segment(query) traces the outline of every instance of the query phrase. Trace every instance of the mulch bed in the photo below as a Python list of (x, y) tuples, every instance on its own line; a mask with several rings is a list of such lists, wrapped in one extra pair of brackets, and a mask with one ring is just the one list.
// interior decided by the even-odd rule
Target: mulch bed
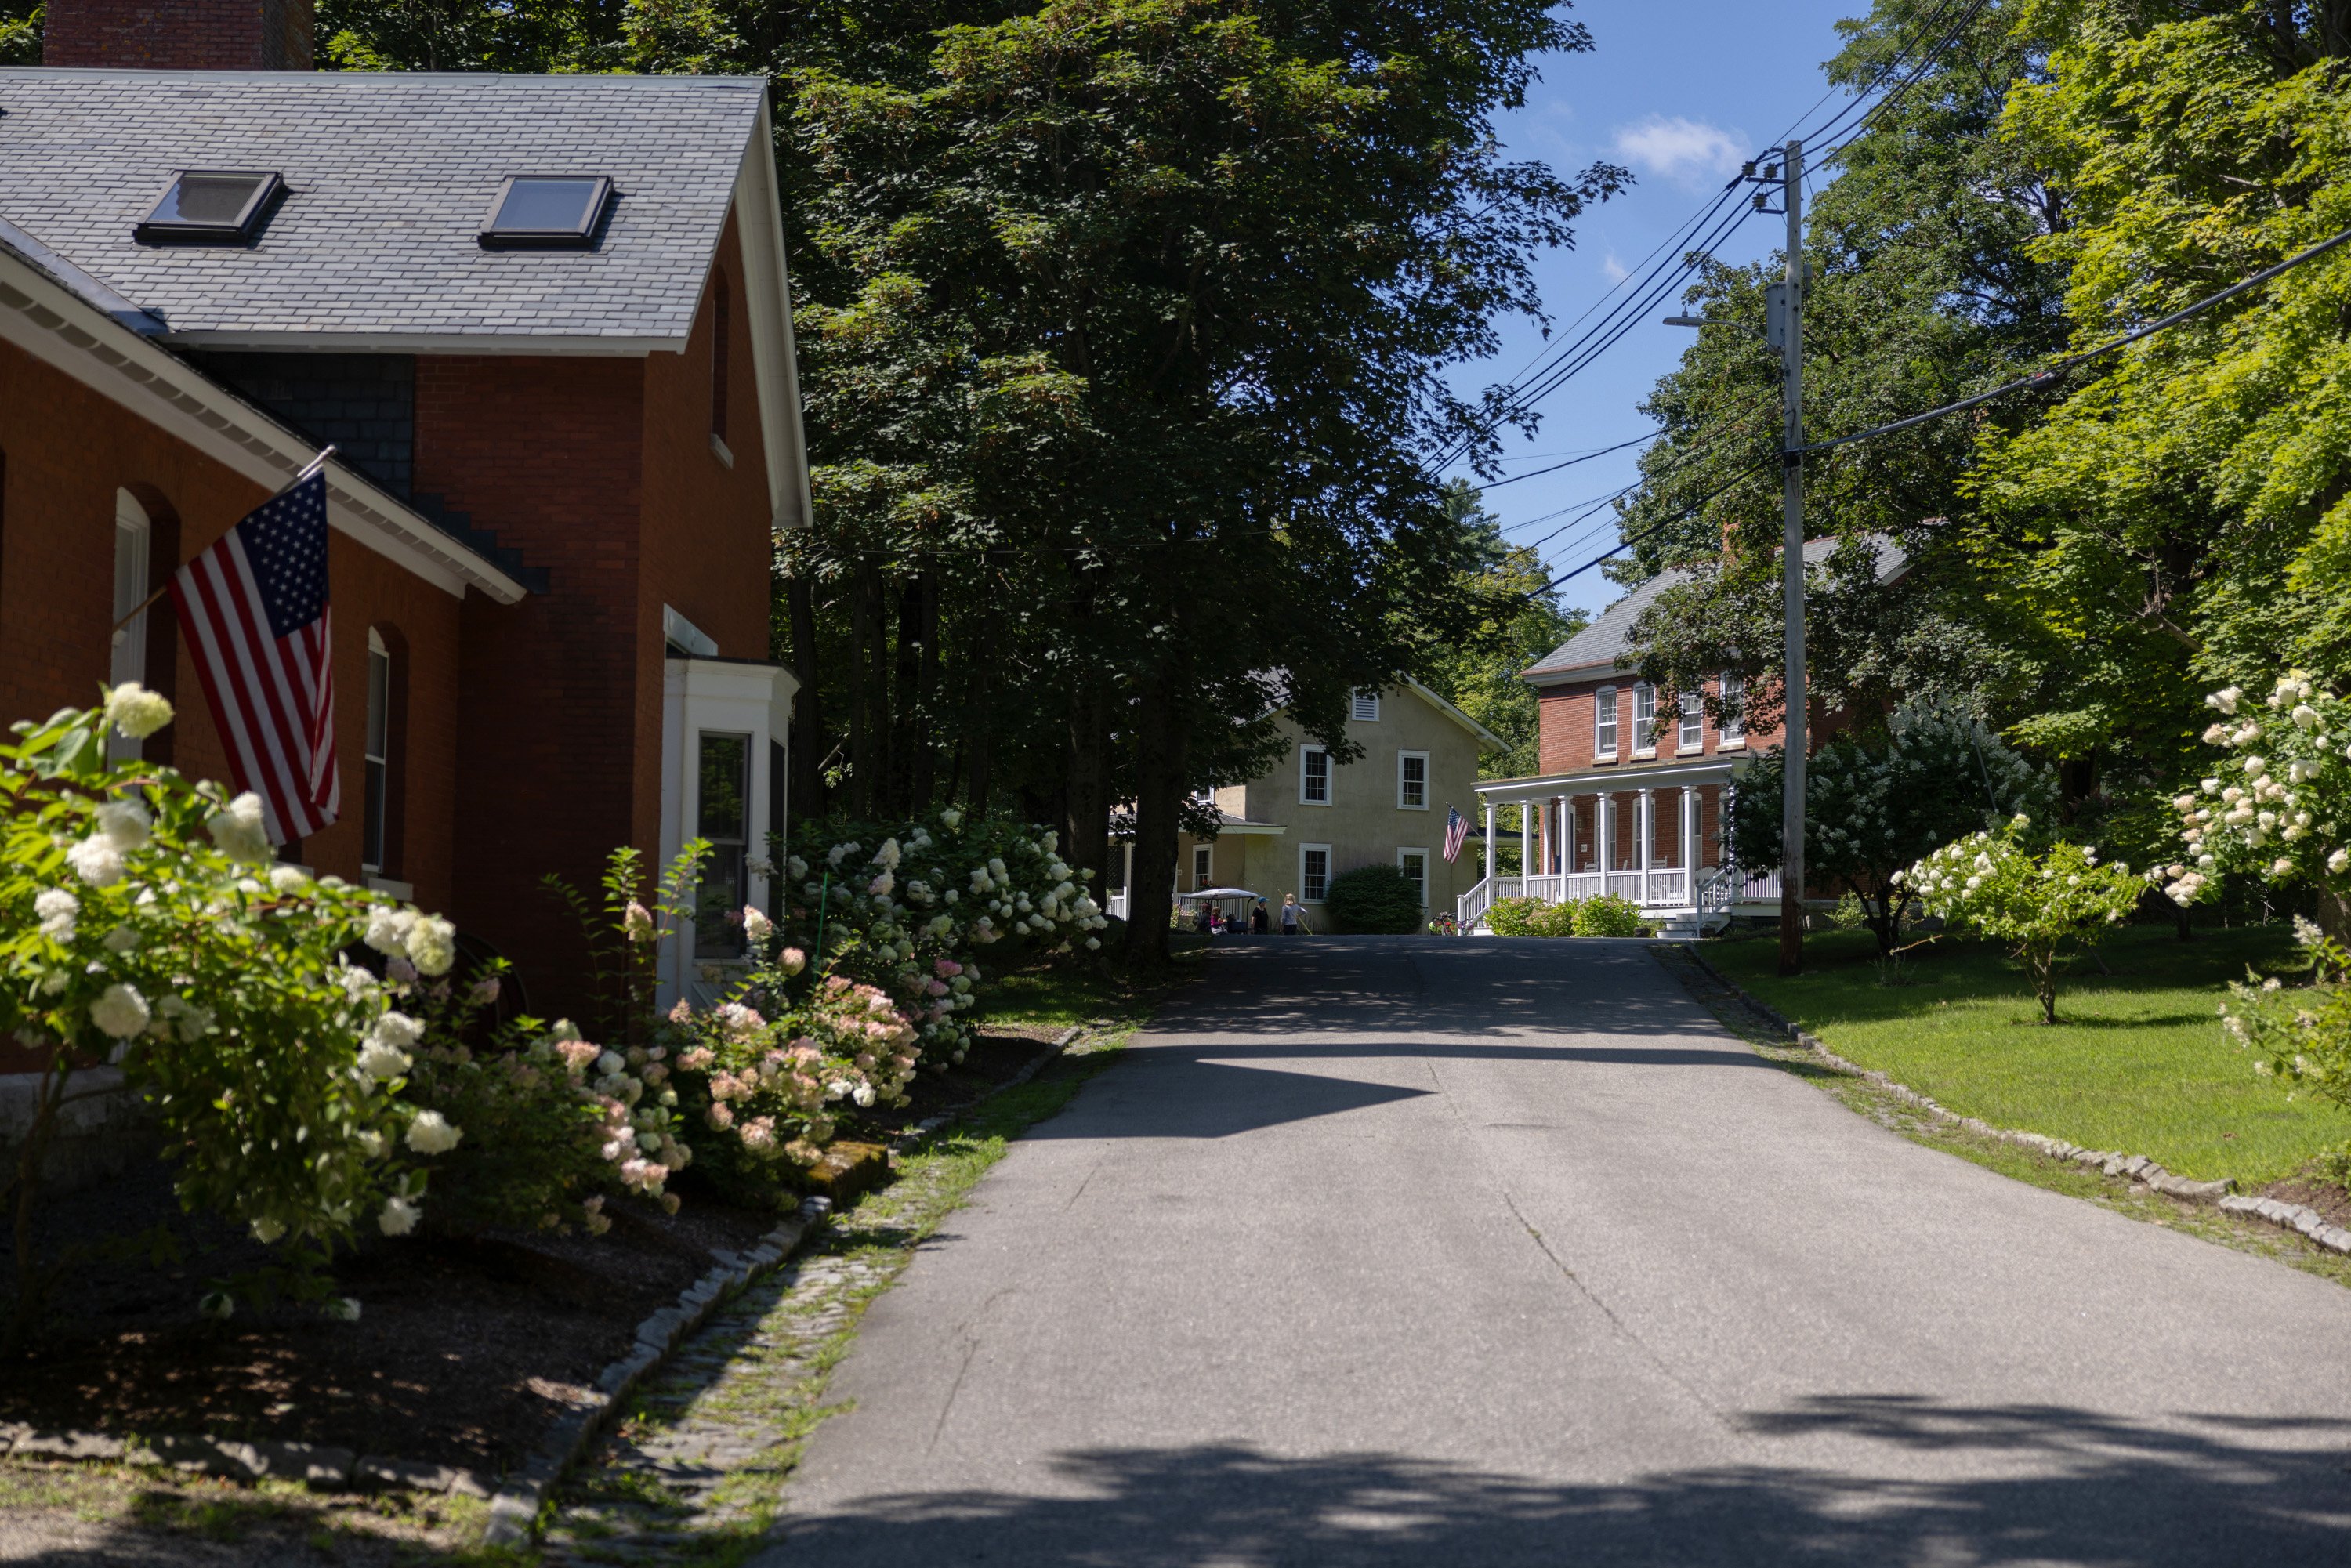
[(2273, 1197), (2282, 1202), (2303, 1205), (2317, 1211), (2332, 1225), (2351, 1228), (2351, 1192), (2341, 1186), (2314, 1176), (2308, 1176), (2271, 1183), (2257, 1189), (2258, 1196)]
[[(160, 1163), (43, 1204), (44, 1256), (69, 1239), (168, 1228), (185, 1256), (160, 1266), (144, 1255), (85, 1264), (59, 1287), (47, 1334), (29, 1355), (0, 1369), (0, 1420), (124, 1436), (181, 1433), (327, 1444), (367, 1454), (500, 1473), (532, 1449), (568, 1391), (585, 1388), (632, 1343), (636, 1325), (712, 1267), (714, 1249), (744, 1250), (776, 1223), (776, 1214), (728, 1207), (681, 1179), (685, 1201), (674, 1218), (648, 1204), (613, 1202), (614, 1227), (602, 1238), (517, 1233), (367, 1240), (336, 1265), (340, 1290), (362, 1302), (360, 1322), (333, 1322), (311, 1309), (241, 1307), (228, 1322), (207, 1322), (194, 1310), (209, 1281), (261, 1267), (267, 1250), (216, 1218), (182, 1214)], [(919, 1074), (909, 1105), (866, 1116), (843, 1134), (883, 1139), (933, 1113), (975, 1100), (1042, 1053), (1059, 1029), (999, 1026), (948, 1072)], [(0, 1292), (14, 1293), (14, 1263), (0, 1235)]]

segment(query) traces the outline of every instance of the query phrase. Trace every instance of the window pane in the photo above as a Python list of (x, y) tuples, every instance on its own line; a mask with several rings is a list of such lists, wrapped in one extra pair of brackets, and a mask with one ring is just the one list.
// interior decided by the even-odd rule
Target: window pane
[(1412, 883), (1425, 906), (1426, 901), (1426, 855), (1420, 852), (1405, 852), (1400, 856), (1400, 870)]
[(492, 225), (495, 230), (577, 232), (585, 229), (590, 214), (588, 208), (601, 183), (595, 178), (532, 178), (514, 180)]
[(1426, 804), (1426, 758), (1418, 756), (1406, 755), (1402, 758), (1401, 805), (1411, 807), (1421, 807)]
[(153, 222), (225, 225), (234, 224), (266, 176), (259, 174), (191, 174), (182, 176), (154, 210)]
[(714, 845), (695, 901), (696, 956), (710, 958), (735, 958), (746, 952), (741, 914), (747, 898), (747, 736), (703, 734), (699, 745), (697, 833)]
[(1324, 897), (1328, 883), (1329, 864), (1329, 851), (1318, 848), (1301, 850), (1301, 899), (1306, 902), (1321, 902)]
[(1302, 799), (1313, 802), (1326, 802), (1329, 798), (1329, 759), (1326, 752), (1316, 749), (1302, 752)]
[(382, 760), (388, 757), (388, 712), (391, 662), (388, 653), (371, 650), (369, 659), (366, 754), (371, 759)]

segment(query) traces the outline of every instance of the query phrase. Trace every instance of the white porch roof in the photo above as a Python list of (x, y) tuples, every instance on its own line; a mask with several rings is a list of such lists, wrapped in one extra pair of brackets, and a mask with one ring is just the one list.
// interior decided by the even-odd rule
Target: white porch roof
[(1625, 792), (1646, 789), (1666, 789), (1731, 782), (1752, 760), (1744, 754), (1711, 754), (1695, 758), (1609, 766), (1525, 779), (1493, 780), (1476, 785), (1476, 794), (1489, 806), (1557, 797)]

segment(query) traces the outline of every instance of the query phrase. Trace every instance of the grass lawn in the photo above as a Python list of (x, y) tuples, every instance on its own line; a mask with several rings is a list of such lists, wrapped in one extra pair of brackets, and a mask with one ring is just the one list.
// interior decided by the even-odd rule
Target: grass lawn
[(2318, 1153), (2351, 1142), (2351, 1115), (2304, 1092), (2294, 1096), (2253, 1071), (2250, 1056), (2228, 1044), (2216, 1011), (2229, 980), (2288, 961), (2293, 939), (2284, 926), (2199, 932), (2185, 945), (2168, 928), (2133, 925), (2114, 933), (2101, 948), (2111, 977), (2078, 955), (2065, 961), (2058, 996), (2059, 1024), (2042, 1026), (2025, 972), (1996, 946), (1947, 941), (1906, 956), (1903, 985), (1881, 985), (1873, 940), (1863, 931), (1808, 937), (1806, 974), (1779, 978), (1775, 936), (1707, 944), (1704, 956), (1723, 973), (1862, 1066), (1881, 1071), (1959, 1113), (2095, 1147), (2147, 1155), (2174, 1172), (2199, 1180), (2233, 1176), (2248, 1186), (2289, 1176)]

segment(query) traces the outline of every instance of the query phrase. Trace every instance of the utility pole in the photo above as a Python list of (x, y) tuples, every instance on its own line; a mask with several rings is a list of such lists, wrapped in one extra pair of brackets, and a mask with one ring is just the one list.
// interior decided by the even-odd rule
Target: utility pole
[[(1767, 340), (1783, 359), (1783, 538), (1782, 569), (1785, 663), (1784, 772), (1780, 975), (1799, 973), (1802, 956), (1804, 865), (1804, 807), (1807, 765), (1804, 539), (1802, 480), (1802, 319), (1806, 276), (1803, 259), (1802, 141), (1790, 140), (1777, 166), (1763, 159), (1744, 163), (1740, 179), (1764, 185), (1781, 184), (1786, 226), (1784, 281), (1768, 287)], [(1713, 318), (1666, 317), (1666, 325), (1699, 328), (1731, 324)], [(1760, 190), (1752, 198), (1756, 211), (1769, 213), (1769, 194)]]
[(1802, 220), (1802, 151), (1801, 141), (1790, 140), (1783, 150), (1783, 205), (1786, 224), (1783, 332), (1783, 594), (1785, 686), (1782, 892), (1778, 972), (1784, 976), (1800, 972), (1802, 956), (1807, 742), (1802, 379), (1803, 290), (1805, 284)]

